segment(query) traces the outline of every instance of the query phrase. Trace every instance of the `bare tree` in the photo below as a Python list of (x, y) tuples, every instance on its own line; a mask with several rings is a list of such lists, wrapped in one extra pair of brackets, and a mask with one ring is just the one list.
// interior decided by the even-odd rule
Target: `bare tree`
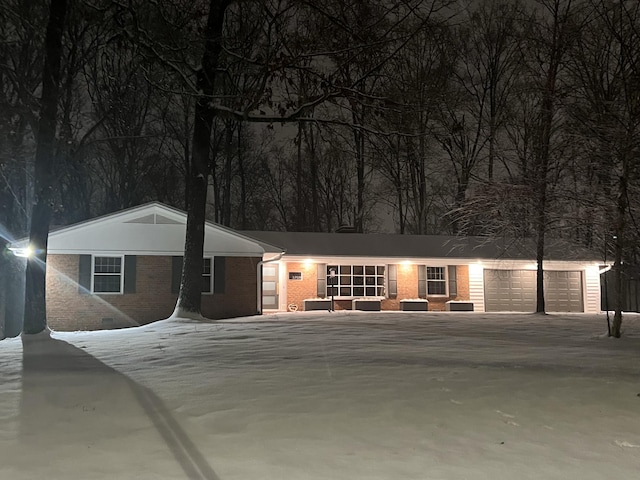
[(538, 105), (538, 110), (535, 119), (535, 128), (531, 137), (532, 178), (531, 182), (534, 193), (534, 232), (536, 240), (537, 286), (536, 312), (545, 313), (544, 286), (544, 267), (545, 239), (548, 228), (549, 191), (548, 187), (550, 183), (549, 175), (552, 170), (554, 159), (553, 140), (559, 124), (558, 108), (560, 92), (561, 73), (571, 44), (575, 39), (578, 26), (575, 21), (577, 14), (577, 2), (570, 0), (536, 0), (540, 10), (530, 19), (527, 42), (529, 68)]
[(400, 233), (425, 234), (432, 230), (439, 213), (445, 209), (444, 205), (437, 207), (441, 199), (437, 178), (441, 178), (442, 168), (434, 148), (437, 112), (446, 100), (446, 92), (453, 75), (454, 56), (449, 25), (434, 21), (420, 28), (399, 53), (394, 57), (385, 70), (384, 89), (388, 101), (382, 115), (377, 117), (375, 123), (378, 130), (387, 134), (377, 136), (374, 143), (379, 152), (376, 156), (377, 170), (391, 182), (394, 194)]
[(23, 331), (28, 334), (37, 334), (46, 328), (46, 303), (45, 296), (47, 247), (50, 222), (53, 181), (53, 161), (55, 153), (55, 142), (60, 76), (60, 65), (62, 54), (62, 40), (67, 10), (67, 0), (51, 0), (45, 42), (44, 66), (42, 72), (42, 91), (40, 115), (38, 126), (37, 145), (35, 161), (35, 202), (29, 231), (29, 244), (33, 252), (27, 263), (24, 323)]
[(592, 185), (602, 194), (595, 204), (601, 206), (602, 222), (598, 227), (599, 235), (604, 242), (605, 256), (611, 246), (614, 263), (614, 319), (609, 331), (610, 336), (620, 337), (621, 333), (624, 284), (623, 260), (631, 253), (630, 240), (638, 235), (631, 199), (630, 189), (638, 178), (638, 168), (640, 164), (640, 83), (640, 5), (636, 2), (593, 0), (587, 13), (590, 20), (582, 32), (573, 50), (571, 69), (576, 89), (571, 107), (571, 111), (577, 134), (583, 136), (585, 143), (592, 148), (587, 154), (594, 173)]

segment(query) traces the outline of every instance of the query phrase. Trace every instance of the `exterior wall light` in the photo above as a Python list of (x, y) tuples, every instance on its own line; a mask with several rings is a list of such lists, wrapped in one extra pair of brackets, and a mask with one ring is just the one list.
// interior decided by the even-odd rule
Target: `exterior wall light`
[(9, 249), (15, 256), (23, 258), (29, 258), (33, 256), (35, 252), (32, 246), (28, 245), (30, 246), (24, 247), (10, 247)]

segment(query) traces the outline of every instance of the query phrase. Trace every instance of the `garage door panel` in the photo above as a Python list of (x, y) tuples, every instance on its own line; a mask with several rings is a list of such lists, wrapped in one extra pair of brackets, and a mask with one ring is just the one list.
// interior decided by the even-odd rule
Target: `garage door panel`
[[(526, 312), (534, 312), (536, 305), (536, 271), (530, 270), (495, 270), (485, 269), (484, 273), (485, 295), (485, 311), (490, 312), (503, 311)], [(546, 310), (550, 312), (583, 312), (582, 271), (545, 271), (545, 300)]]

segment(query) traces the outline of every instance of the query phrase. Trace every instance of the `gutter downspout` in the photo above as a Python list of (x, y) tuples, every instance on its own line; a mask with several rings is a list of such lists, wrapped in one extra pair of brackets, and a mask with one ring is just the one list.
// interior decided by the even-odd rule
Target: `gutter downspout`
[(261, 269), (264, 264), (279, 261), (286, 252), (283, 251), (275, 257), (271, 259), (258, 262), (257, 267), (257, 314), (262, 315), (262, 292)]

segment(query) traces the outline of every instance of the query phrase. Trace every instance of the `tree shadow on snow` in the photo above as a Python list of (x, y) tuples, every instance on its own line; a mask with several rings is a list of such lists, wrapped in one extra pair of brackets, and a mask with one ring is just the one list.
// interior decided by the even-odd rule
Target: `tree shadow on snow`
[[(139, 384), (77, 347), (44, 334), (23, 337), (23, 378), (20, 411), (20, 448), (28, 450), (32, 459), (45, 456), (40, 462), (48, 463), (47, 471), (76, 478), (81, 468), (113, 478), (123, 474), (137, 478), (135, 471), (151, 476), (156, 470), (160, 478), (172, 478), (172, 470), (180, 477), (198, 480), (219, 480), (218, 476), (194, 443), (158, 396), (151, 390)], [(20, 469), (34, 467), (24, 459)], [(155, 430), (165, 443), (160, 442)], [(167, 446), (175, 461), (166, 451)]]

